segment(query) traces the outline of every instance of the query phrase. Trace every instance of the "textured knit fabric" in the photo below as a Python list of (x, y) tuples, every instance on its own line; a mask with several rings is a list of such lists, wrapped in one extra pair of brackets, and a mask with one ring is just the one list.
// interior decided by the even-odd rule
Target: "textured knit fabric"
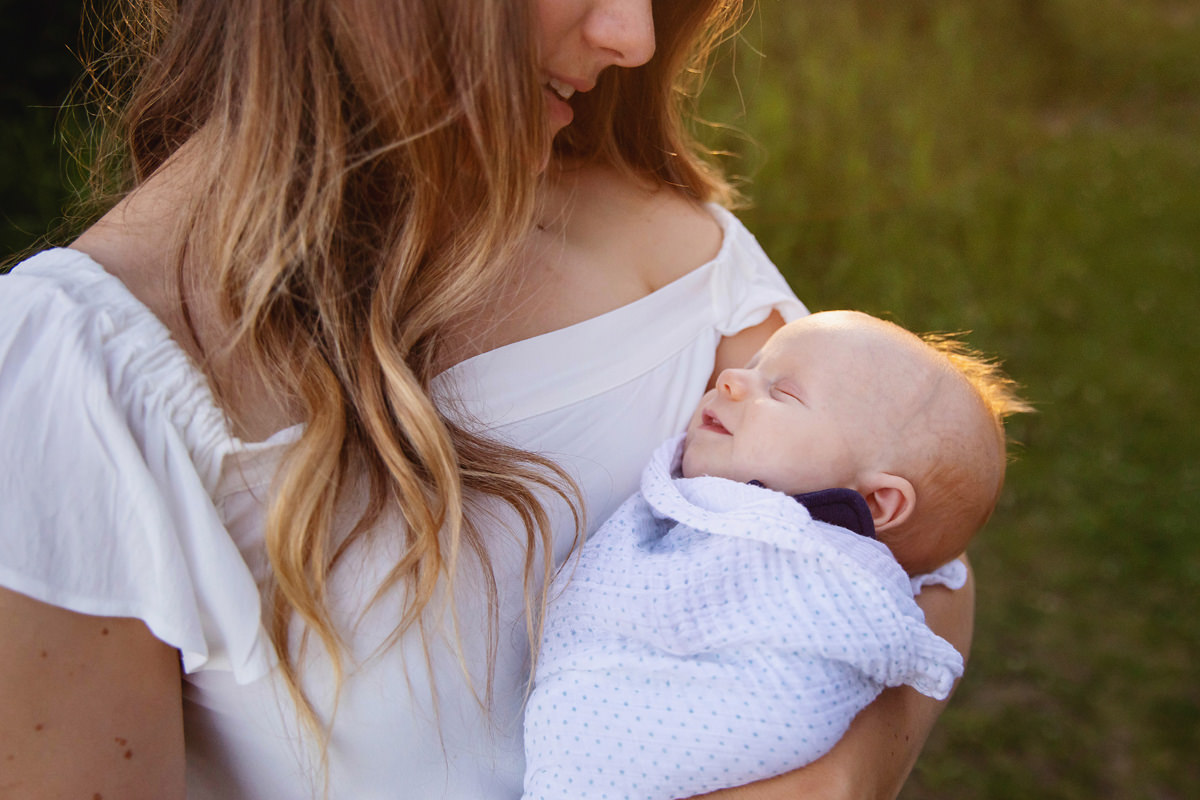
[[(681, 436), (661, 446), (643, 473), (641, 489), (586, 543), (577, 562), (556, 576), (533, 690), (525, 716), (526, 798), (551, 798), (668, 800), (750, 782), (803, 766), (829, 750), (854, 718), (884, 687), (907, 684), (935, 698), (945, 698), (964, 667), (960, 654), (925, 625), (908, 577), (882, 543), (811, 518), (806, 508), (786, 494), (718, 478), (677, 479)], [(961, 587), (961, 563), (930, 580)]]
[[(81, 252), (59, 249), (39, 254), (0, 279), (0, 439), (7, 465), (0, 473), (0, 585), (80, 613), (135, 617), (182, 654), (189, 800), (323, 797), (320, 771), (297, 731), (297, 713), (280, 681), (262, 625), (260, 591), (268, 574), (263, 541), (264, 509), (280, 459), (301, 429), (285, 429), (263, 443), (244, 442), (231, 435), (203, 377), (161, 324), (124, 286)], [(717, 258), (645, 298), (588, 321), (471, 358), (438, 377), (436, 389), (446, 408), (517, 444), (555, 457), (579, 481), (592, 519), (602, 520), (635, 488), (641, 467), (656, 443), (682, 429), (711, 376), (716, 342), (779, 311), (789, 320), (805, 312), (748, 232), (728, 212), (712, 207), (725, 237)], [(429, 615), (428, 655), (415, 629), (385, 649), (403, 598), (389, 595), (368, 610), (366, 604), (403, 550), (403, 520), (391, 509), (371, 543), (349, 551), (331, 578), (331, 610), (351, 652), (329, 749), (328, 797), (487, 800), (519, 797), (523, 770), (521, 710), (527, 676), (520, 522), (498, 508), (487, 532), (500, 594), (493, 707), (483, 711), (461, 671), (450, 614)], [(483, 692), (488, 647), (482, 582), (467, 563), (456, 602), (461, 641), (474, 685)], [(332, 709), (330, 664), (318, 645), (304, 664), (305, 688), (323, 716)], [(560, 558), (572, 541), (573, 522), (561, 506), (550, 505)]]

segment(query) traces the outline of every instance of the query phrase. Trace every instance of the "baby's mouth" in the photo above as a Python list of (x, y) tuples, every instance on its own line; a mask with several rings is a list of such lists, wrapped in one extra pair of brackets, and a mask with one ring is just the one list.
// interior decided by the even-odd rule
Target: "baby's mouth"
[(711, 411), (706, 410), (702, 412), (701, 429), (711, 431), (725, 435), (731, 435), (731, 433)]

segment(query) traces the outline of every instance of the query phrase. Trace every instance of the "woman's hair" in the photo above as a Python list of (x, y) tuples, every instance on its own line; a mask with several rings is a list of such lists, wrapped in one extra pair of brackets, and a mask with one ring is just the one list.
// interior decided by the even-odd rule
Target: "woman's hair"
[(730, 201), (734, 193), (709, 161), (698, 157), (700, 149), (690, 130), (694, 101), (702, 85), (708, 57), (733, 28), (742, 13), (742, 0), (710, 0), (698, 2), (656, 0), (652, 7), (657, 40), (655, 55), (645, 66), (635, 69), (609, 69), (602, 73), (593, 91), (574, 99), (575, 119), (554, 141), (556, 152), (583, 160), (599, 160), (631, 171), (636, 175), (684, 190), (701, 200)]
[[(319, 723), (298, 686), (296, 643), (288, 638), (297, 615), (340, 665), (345, 643), (330, 613), (328, 578), (348, 546), (367, 535), (380, 535), (380, 514), (393, 507), (404, 517), (402, 554), (376, 597), (401, 586), (405, 603), (394, 636), (420, 625), (439, 585), (451, 593), (466, 554), (479, 563), (488, 592), (493, 660), (498, 592), (475, 498), (495, 498), (513, 510), (524, 526), (526, 611), (531, 641), (545, 590), (536, 589), (539, 573), (551, 569), (551, 528), (539, 497), (558, 495), (570, 504), (580, 528), (579, 495), (564, 472), (547, 459), (495, 441), (445, 415), (430, 397), (431, 381), (444, 365), (446, 336), (507, 280), (516, 248), (535, 220), (547, 135), (532, 4), (506, 0), (125, 0), (108, 26), (104, 52), (91, 66), (99, 89), (102, 135), (95, 160), (100, 185), (121, 194), (135, 189), (190, 141), (202, 141), (205, 157), (176, 240), (181, 302), (186, 314), (188, 287), (215, 287), (236, 334), (230, 346), (306, 425), (277, 478), (265, 523), (272, 582), (266, 620), (285, 678), (309, 724)], [(560, 158), (603, 161), (705, 200), (725, 197), (726, 186), (704, 162), (688, 130), (687, 100), (704, 56), (740, 10), (740, 0), (656, 0), (657, 55), (642, 69), (606, 70), (595, 92), (576, 96), (577, 118), (556, 146)], [(335, 516), (364, 485), (368, 499), (349, 537), (335, 534)], [(224, 353), (206, 353), (211, 376)], [(219, 401), (236, 391), (215, 381)]]

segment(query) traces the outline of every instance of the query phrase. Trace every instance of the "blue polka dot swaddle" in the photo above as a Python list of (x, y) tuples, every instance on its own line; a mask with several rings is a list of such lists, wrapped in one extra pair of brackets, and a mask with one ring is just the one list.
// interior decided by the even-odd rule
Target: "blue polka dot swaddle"
[[(641, 492), (624, 503), (554, 580), (535, 678), (525, 717), (525, 798), (586, 798), (668, 800), (743, 784), (798, 768), (827, 752), (844, 733), (854, 716), (886, 687), (907, 684), (935, 698), (946, 697), (963, 668), (962, 656), (925, 625), (908, 577), (881, 543), (812, 519), (804, 507), (785, 494), (717, 478), (672, 479), (681, 439), (662, 445), (643, 474)], [(942, 583), (962, 582), (951, 573)]]

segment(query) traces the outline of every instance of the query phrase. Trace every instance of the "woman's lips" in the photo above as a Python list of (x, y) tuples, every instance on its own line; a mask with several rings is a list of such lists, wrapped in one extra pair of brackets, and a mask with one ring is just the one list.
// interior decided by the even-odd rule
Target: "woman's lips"
[(562, 95), (548, 84), (543, 86), (543, 91), (546, 97), (547, 106), (552, 125), (555, 130), (560, 129), (573, 122), (574, 110)]

